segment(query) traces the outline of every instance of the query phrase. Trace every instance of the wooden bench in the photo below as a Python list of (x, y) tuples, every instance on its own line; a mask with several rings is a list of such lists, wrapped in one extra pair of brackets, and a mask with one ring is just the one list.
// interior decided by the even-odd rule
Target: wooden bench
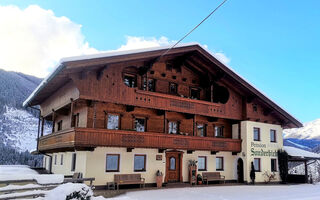
[(225, 176), (221, 175), (220, 176), (220, 172), (203, 172), (202, 174), (203, 178), (203, 182), (206, 182), (208, 186), (208, 182), (211, 181), (223, 181), (225, 184)]
[(95, 179), (96, 178), (83, 178), (83, 177), (82, 173), (76, 172), (75, 172), (71, 178), (65, 178), (63, 182), (64, 183), (72, 182), (73, 183), (82, 183), (86, 181), (89, 181), (90, 182), (90, 186), (91, 188), (93, 184), (92, 184)]
[(117, 190), (119, 190), (119, 186), (121, 185), (134, 184), (139, 184), (141, 188), (141, 186), (145, 187), (145, 179), (143, 178), (141, 178), (141, 174), (115, 174), (114, 177), (115, 187), (116, 185)]

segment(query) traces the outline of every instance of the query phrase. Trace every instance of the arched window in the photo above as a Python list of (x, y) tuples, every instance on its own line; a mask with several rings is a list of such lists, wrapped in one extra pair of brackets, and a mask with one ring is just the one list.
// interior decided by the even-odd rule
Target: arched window
[(171, 170), (175, 170), (176, 168), (176, 161), (175, 157), (171, 157), (170, 160), (170, 165), (169, 169)]

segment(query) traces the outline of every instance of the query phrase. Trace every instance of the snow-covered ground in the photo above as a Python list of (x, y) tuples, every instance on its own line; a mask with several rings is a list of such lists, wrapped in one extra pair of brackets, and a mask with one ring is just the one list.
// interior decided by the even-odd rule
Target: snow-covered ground
[(250, 186), (252, 185), (244, 186), (221, 186), (199, 187), (186, 188), (172, 189), (168, 189), (150, 190), (144, 191), (130, 192), (124, 195), (117, 197), (111, 199), (113, 200), (164, 200), (162, 199), (171, 200), (197, 200), (203, 199), (226, 200), (249, 200), (253, 199), (262, 200), (320, 200), (320, 185), (301, 184), (303, 185), (262, 185)]

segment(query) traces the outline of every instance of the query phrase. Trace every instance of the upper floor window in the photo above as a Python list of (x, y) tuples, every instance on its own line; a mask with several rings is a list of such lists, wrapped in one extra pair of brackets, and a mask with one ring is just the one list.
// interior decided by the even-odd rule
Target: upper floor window
[(197, 130), (197, 136), (204, 137), (206, 136), (206, 125), (204, 124), (197, 124), (196, 128)]
[(223, 157), (216, 157), (216, 169), (217, 171), (221, 171), (225, 169), (224, 168)]
[(153, 79), (148, 79), (148, 91), (155, 92), (155, 82), (157, 82)]
[(79, 113), (75, 114), (72, 116), (72, 122), (71, 126), (74, 127), (79, 127)]
[(177, 121), (169, 121), (168, 124), (168, 133), (171, 134), (177, 134), (179, 131), (179, 125)]
[(124, 79), (125, 86), (126, 84), (127, 86), (132, 88), (136, 87), (137, 80), (136, 75), (129, 74), (125, 74), (123, 79)]
[(62, 130), (62, 120), (60, 120), (57, 125), (58, 125), (57, 129), (58, 131)]
[(215, 137), (224, 137), (224, 132), (223, 134), (224, 127), (222, 126), (215, 126), (215, 130), (214, 128), (215, 132)]
[(276, 172), (277, 170), (277, 160), (275, 159), (271, 159), (271, 172)]
[(196, 88), (190, 88), (190, 98), (193, 99), (200, 99), (200, 89)]
[(258, 111), (258, 107), (257, 104), (252, 104), (252, 108), (254, 112), (257, 112)]
[(255, 127), (253, 128), (254, 136), (254, 141), (260, 141), (260, 128)]
[(270, 132), (270, 142), (276, 142), (276, 130), (271, 129)]
[(146, 171), (146, 155), (135, 155), (134, 158), (134, 171)]
[(198, 159), (198, 170), (201, 171), (206, 171), (207, 169), (207, 161), (205, 156), (199, 156)]
[(261, 170), (261, 159), (259, 158), (254, 158), (254, 167), (255, 171), (260, 172)]
[(177, 94), (177, 84), (173, 83), (169, 83), (169, 93), (172, 94)]
[(134, 123), (134, 130), (138, 132), (145, 132), (146, 130), (146, 119), (144, 118), (135, 118)]
[(107, 129), (118, 130), (119, 128), (120, 116), (116, 114), (108, 114), (107, 117)]
[(106, 159), (106, 172), (119, 172), (119, 167), (120, 155), (118, 154), (107, 154)]

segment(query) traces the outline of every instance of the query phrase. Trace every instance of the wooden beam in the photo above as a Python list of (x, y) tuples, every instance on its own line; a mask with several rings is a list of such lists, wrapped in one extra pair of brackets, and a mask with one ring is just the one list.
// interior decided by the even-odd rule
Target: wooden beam
[(104, 73), (104, 71), (109, 67), (106, 65), (102, 66), (104, 67), (99, 68), (96, 72), (96, 79), (99, 80), (100, 80)]
[(74, 102), (72, 98), (70, 98), (71, 103), (70, 108), (70, 127), (74, 127), (75, 126), (74, 122), (75, 123), (73, 120), (73, 117), (74, 113), (73, 115), (74, 109)]

